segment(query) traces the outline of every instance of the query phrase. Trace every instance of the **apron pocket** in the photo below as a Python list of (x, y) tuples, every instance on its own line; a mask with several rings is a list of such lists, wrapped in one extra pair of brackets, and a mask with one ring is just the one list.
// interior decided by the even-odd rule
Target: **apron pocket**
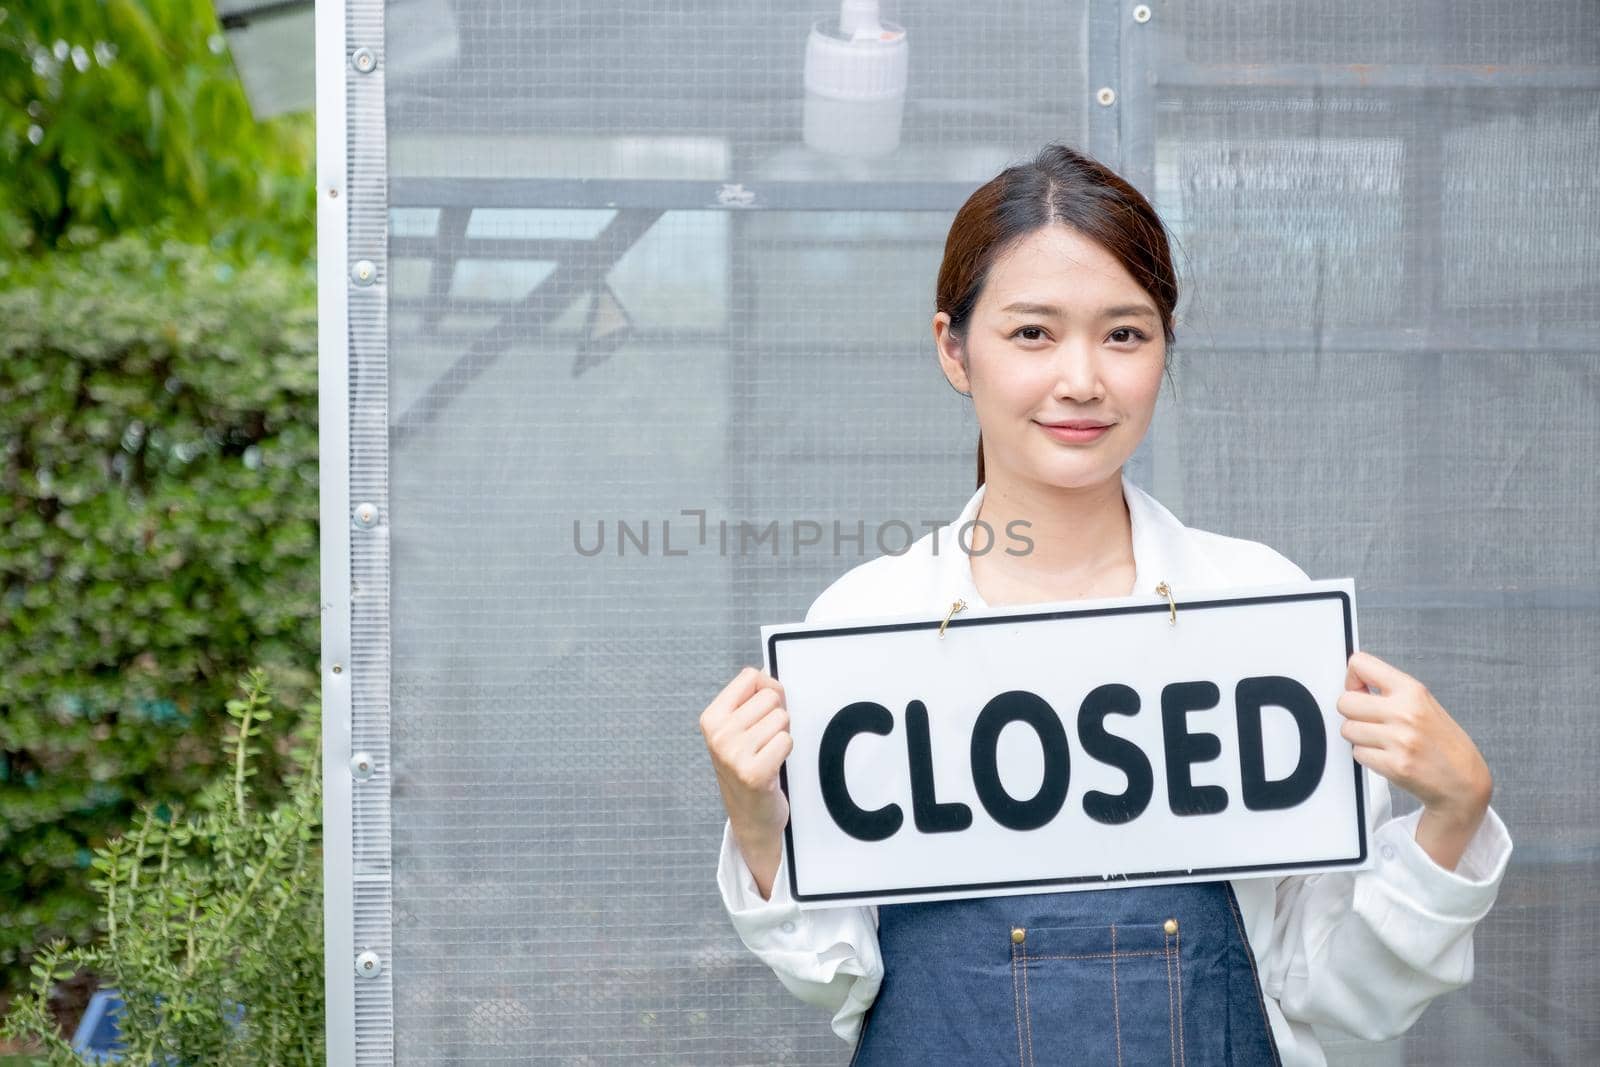
[(1015, 928), (1009, 931), (1019, 1067), (1085, 1062), (1143, 1067), (1153, 1064), (1183, 1065), (1181, 935), (1175, 922), (1161, 922)]

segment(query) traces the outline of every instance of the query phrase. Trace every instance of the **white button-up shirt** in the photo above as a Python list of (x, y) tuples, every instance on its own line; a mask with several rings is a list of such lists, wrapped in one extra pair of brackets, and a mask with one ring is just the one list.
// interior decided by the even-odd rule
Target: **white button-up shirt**
[[(1495, 899), (1512, 850), (1507, 829), (1491, 807), (1454, 872), (1443, 869), (1424, 852), (1413, 837), (1421, 810), (1394, 817), (1388, 781), (1369, 769), (1364, 774), (1374, 866), (1366, 870), (1231, 880), (1243, 914), (1271, 1024), (1285, 1067), (1321, 1067), (1326, 1061), (1319, 1037), (1383, 1040), (1405, 1032), (1434, 997), (1470, 982), (1473, 970), (1472, 931)], [(790, 895), (786, 855), (780, 862), (769, 899), (763, 899), (726, 823), (717, 876), (723, 903), (741, 940), (798, 998), (831, 1012), (833, 1031), (853, 1043), (883, 978), (875, 905), (801, 910)], [(809, 607), (807, 623), (916, 612), (941, 618), (958, 597), (976, 609), (986, 606), (973, 581), (968, 549), (983, 550), (984, 533), (964, 525), (977, 517), (985, 486), (977, 488), (958, 519), (926, 534), (902, 554), (881, 556), (854, 567), (829, 585)], [(1178, 601), (1206, 589), (1305, 580), (1308, 576), (1293, 562), (1263, 543), (1191, 528), (1123, 475), (1136, 569), (1134, 593), (1156, 596), (1155, 585), (1165, 580)]]

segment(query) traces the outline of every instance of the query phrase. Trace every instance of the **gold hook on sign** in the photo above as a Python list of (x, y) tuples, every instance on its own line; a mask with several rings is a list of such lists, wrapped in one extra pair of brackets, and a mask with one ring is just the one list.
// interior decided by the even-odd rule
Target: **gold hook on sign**
[(949, 622), (953, 615), (965, 609), (966, 605), (964, 599), (957, 599), (952, 604), (939, 629), (939, 637), (942, 639)]
[(1156, 585), (1155, 590), (1157, 594), (1165, 595), (1169, 602), (1169, 623), (1175, 626), (1176, 616), (1176, 608), (1170, 587), (1164, 580)]

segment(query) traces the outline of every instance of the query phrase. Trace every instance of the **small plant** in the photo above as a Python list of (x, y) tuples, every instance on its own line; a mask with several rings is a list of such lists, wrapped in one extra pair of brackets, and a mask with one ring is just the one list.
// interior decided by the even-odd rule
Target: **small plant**
[(264, 728), (272, 719), (267, 675), (257, 667), (240, 682), (245, 697), (226, 702), (232, 726), (223, 739), (227, 770), (200, 793), (190, 814), (148, 804), (129, 832), (96, 850), (94, 887), (102, 906), (104, 936), (93, 945), (73, 947), (59, 940), (42, 950), (32, 964), (33, 987), (18, 997), (2, 1031), (4, 1036), (36, 1044), (50, 1067), (83, 1063), (55, 1026), (47, 1005), (52, 985), (84, 969), (118, 990), (124, 1002), (119, 1021), (124, 1062), (141, 1067), (148, 1064), (321, 1065), (324, 1059), (324, 1021), (318, 708), (307, 707), (292, 738), (283, 800), (265, 809), (252, 803), (252, 782)]

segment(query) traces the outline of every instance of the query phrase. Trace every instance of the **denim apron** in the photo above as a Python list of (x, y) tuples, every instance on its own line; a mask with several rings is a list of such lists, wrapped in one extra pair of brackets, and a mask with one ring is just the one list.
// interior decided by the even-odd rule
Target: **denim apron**
[(867, 1014), (851, 1063), (854, 1067), (907, 1064), (929, 1067), (946, 1064), (1087, 1065), (1230, 1067), (1281, 1064), (1231, 884), (1211, 882), (880, 905), (878, 936), (884, 964), (883, 983)]

